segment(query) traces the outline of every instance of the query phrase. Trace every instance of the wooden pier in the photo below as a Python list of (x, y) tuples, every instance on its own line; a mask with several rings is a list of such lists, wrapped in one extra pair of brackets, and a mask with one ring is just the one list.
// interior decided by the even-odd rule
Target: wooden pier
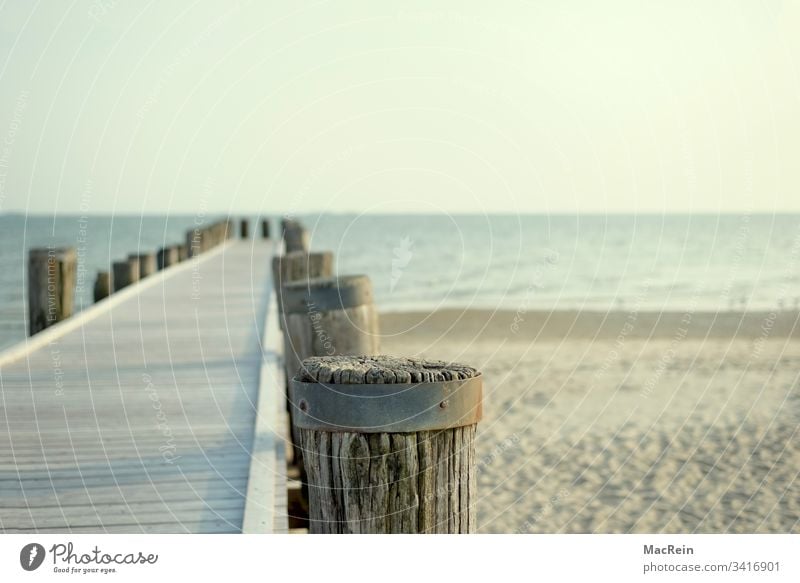
[(0, 532), (87, 532), (160, 533), (283, 532), (287, 530), (284, 383), (276, 308), (270, 270), (274, 244), (269, 239), (229, 240), (212, 250), (150, 276), (0, 354)]

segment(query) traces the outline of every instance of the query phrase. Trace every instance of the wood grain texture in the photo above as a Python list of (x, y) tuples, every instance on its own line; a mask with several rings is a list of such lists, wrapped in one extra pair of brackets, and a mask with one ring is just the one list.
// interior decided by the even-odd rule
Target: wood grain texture
[[(471, 533), (476, 531), (475, 506), (477, 502), (475, 440), (476, 424), (452, 429), (411, 433), (374, 433), (330, 432), (298, 429), (309, 487), (310, 533)], [(474, 368), (440, 361), (375, 356), (363, 357), (312, 358), (303, 362), (301, 378), (307, 382), (323, 382), (327, 384), (360, 384), (425, 382), (473, 377), (478, 373)]]
[[(3, 400), (0, 418), (0, 532), (241, 532), (248, 480), (251, 475), (260, 374), (263, 358), (276, 358), (264, 348), (263, 331), (271, 285), (269, 268), (273, 245), (267, 241), (230, 243), (218, 251), (157, 274), (89, 309), (96, 312), (79, 325), (11, 361), (4, 361), (0, 373)], [(275, 468), (285, 463), (279, 444), (262, 438), (259, 442), (261, 463), (273, 447)], [(272, 389), (271, 398), (282, 398), (282, 390)], [(285, 506), (273, 509), (276, 514), (286, 516)], [(60, 326), (81, 318), (80, 313)], [(276, 495), (277, 505), (285, 499)]]

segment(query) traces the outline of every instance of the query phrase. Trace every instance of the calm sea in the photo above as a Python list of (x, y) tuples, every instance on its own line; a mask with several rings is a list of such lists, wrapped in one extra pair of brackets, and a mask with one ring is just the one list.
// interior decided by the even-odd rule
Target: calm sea
[[(427, 309), (441, 307), (498, 307), (513, 310), (560, 309), (616, 309), (669, 310), (794, 309), (800, 307), (800, 215), (715, 215), (431, 216), (418, 215), (388, 216), (327, 215), (299, 217), (313, 232), (313, 248), (334, 250), (339, 273), (367, 273), (372, 277), (380, 310)], [(151, 250), (169, 243), (184, 241), (184, 232), (194, 224), (194, 216), (57, 216), (3, 215), (0, 224), (0, 348), (25, 338), (25, 276), (27, 248), (52, 244), (77, 246), (83, 278), (77, 296), (77, 309), (90, 305), (95, 272), (130, 253)], [(273, 216), (272, 229), (277, 233), (278, 223)]]

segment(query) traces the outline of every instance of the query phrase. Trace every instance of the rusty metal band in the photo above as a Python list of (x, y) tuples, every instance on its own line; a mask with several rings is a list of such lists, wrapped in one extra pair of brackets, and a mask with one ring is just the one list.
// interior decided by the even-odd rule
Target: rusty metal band
[(413, 384), (331, 384), (302, 382), (294, 379), (290, 382), (290, 395), (294, 425), (300, 428), (332, 432), (387, 433), (403, 433), (454, 428), (478, 423), (482, 416), (482, 375), (470, 379)]
[(356, 285), (347, 285), (347, 281), (340, 285), (332, 285), (324, 287), (315, 287), (313, 279), (308, 281), (288, 286), (284, 285), (282, 289), (282, 300), (283, 310), (288, 313), (304, 313), (312, 311), (325, 311), (346, 309), (372, 303), (373, 299), (371, 286), (360, 280), (352, 283)]

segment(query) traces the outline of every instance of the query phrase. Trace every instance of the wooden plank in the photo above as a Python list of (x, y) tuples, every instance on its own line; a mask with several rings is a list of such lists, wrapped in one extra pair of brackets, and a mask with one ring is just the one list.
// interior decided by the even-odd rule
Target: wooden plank
[[(229, 242), (192, 260), (150, 276), (36, 336), (0, 353), (0, 531), (9, 532), (241, 532), (247, 491), (252, 474), (252, 460), (263, 458), (263, 440), (256, 428), (256, 407), (268, 407), (274, 387), (262, 386), (262, 345), (280, 339), (267, 336), (271, 242)], [(166, 463), (159, 451), (168, 442), (179, 457), (173, 464)], [(286, 467), (280, 448), (273, 445), (270, 463), (276, 468)], [(158, 412), (169, 429), (169, 436), (159, 430)], [(269, 395), (259, 404), (259, 392)], [(280, 478), (273, 476), (273, 491)]]
[(258, 410), (242, 531), (246, 534), (272, 532), (285, 532), (288, 527), (286, 506), (279, 494), (286, 491), (286, 470), (284, 432), (281, 423), (285, 409), (283, 361), (281, 337), (278, 325), (278, 305), (276, 295), (270, 294), (271, 299), (264, 331), (264, 352), (258, 400)]

